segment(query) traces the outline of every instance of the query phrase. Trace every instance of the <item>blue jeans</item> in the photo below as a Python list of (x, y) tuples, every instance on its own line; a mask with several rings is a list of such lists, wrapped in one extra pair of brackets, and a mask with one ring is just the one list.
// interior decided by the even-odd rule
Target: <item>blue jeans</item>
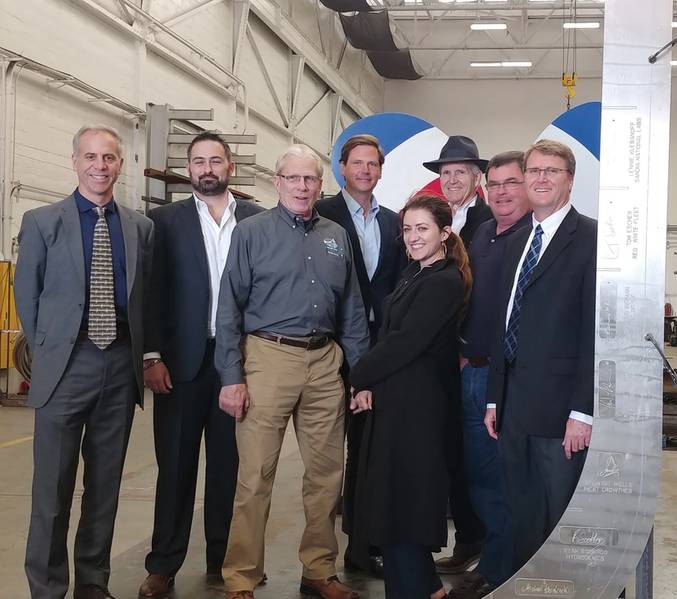
[(436, 571), (430, 548), (421, 545), (411, 544), (392, 544), (381, 547), (384, 563), (384, 574), (386, 595), (386, 599), (429, 599), (430, 595), (439, 590), (443, 585)]
[(497, 586), (509, 578), (512, 573), (512, 538), (509, 509), (505, 499), (497, 450), (497, 441), (490, 437), (484, 424), (484, 417), (486, 409), (486, 394), (489, 366), (475, 368), (468, 364), (462, 369), (462, 407), (464, 450), (464, 463), (468, 487), (473, 508), (485, 526), (486, 534), (483, 542), (478, 570), (488, 583)]

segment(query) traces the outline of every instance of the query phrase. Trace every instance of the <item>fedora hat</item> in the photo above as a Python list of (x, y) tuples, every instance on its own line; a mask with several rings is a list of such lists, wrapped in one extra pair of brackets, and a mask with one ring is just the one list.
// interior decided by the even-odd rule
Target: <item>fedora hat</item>
[(432, 161), (424, 162), (422, 166), (438, 174), (442, 164), (448, 163), (471, 162), (475, 164), (484, 172), (488, 164), (488, 160), (480, 159), (477, 147), (474, 141), (466, 136), (457, 135), (450, 137), (443, 147), (440, 153), (439, 159)]

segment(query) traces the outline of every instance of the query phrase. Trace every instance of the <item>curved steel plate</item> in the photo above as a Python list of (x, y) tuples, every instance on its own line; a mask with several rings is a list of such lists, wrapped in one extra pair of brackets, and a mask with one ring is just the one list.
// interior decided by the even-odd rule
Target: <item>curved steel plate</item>
[(647, 57), (671, 37), (672, 0), (606, 0), (605, 27), (597, 285), (595, 421), (591, 446), (578, 488), (558, 526), (535, 556), (512, 578), (489, 596), (497, 599), (517, 597), (616, 598), (636, 569), (653, 524), (660, 480), (662, 401), (662, 360), (653, 346), (643, 338), (648, 333), (662, 341), (669, 136), (670, 84), (670, 52), (651, 65)]

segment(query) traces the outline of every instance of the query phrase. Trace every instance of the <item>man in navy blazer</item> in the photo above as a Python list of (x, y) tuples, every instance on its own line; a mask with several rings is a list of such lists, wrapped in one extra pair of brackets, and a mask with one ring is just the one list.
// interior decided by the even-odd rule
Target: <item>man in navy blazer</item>
[(533, 216), (533, 225), (516, 232), (507, 245), (501, 288), (501, 321), (492, 349), (485, 420), (489, 434), (498, 439), (499, 456), (514, 526), (514, 570), (519, 569), (534, 554), (556, 526), (576, 488), (584, 463), (591, 434), (593, 417), (595, 295), (597, 232), (596, 221), (578, 213), (569, 202), (575, 171), (575, 159), (571, 149), (557, 141), (539, 140), (525, 154), (525, 182)]
[(230, 148), (217, 134), (201, 132), (188, 147), (188, 170), (194, 192), (192, 197), (157, 208), (149, 212), (156, 231), (151, 291), (144, 305), (145, 340), (144, 381), (154, 393), (154, 430), (156, 457), (159, 469), (156, 490), (154, 527), (151, 550), (146, 559), (147, 577), (139, 591), (139, 597), (164, 597), (173, 584), (174, 577), (186, 557), (193, 514), (201, 439), (205, 436), (206, 464), (204, 512), (207, 574), (219, 577), (227, 544), (238, 467), (233, 418), (219, 408), (220, 379), (213, 364), (216, 308), (221, 275), (227, 258), (231, 235), (236, 223), (263, 210), (252, 202), (234, 199), (228, 188), (228, 180), (234, 169)]
[[(345, 186), (338, 195), (317, 201), (316, 207), (320, 215), (341, 225), (346, 231), (350, 240), (358, 279), (370, 330), (371, 344), (375, 342), (382, 318), (382, 304), (384, 299), (393, 289), (407, 261), (403, 244), (401, 240), (399, 218), (395, 212), (377, 203), (373, 192), (381, 176), (385, 156), (378, 139), (370, 135), (356, 135), (347, 140), (341, 150), (340, 165), (341, 173), (345, 180)], [(344, 490), (343, 529), (349, 536), (349, 544), (345, 556), (345, 565), (364, 569), (380, 576), (382, 572), (382, 560), (376, 555), (370, 555), (367, 541), (362, 532), (355, 529), (354, 498), (360, 444), (365, 418), (364, 414), (354, 415), (350, 414), (347, 429), (347, 457)]]

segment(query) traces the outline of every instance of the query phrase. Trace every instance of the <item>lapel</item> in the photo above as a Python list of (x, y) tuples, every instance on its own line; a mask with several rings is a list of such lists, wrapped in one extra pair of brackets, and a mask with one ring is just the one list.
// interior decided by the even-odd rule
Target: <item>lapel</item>
[(61, 215), (68, 246), (75, 265), (75, 270), (84, 289), (85, 284), (84, 255), (82, 234), (78, 209), (73, 194), (62, 203), (61, 211)]
[(578, 212), (572, 207), (558, 228), (555, 234), (535, 268), (525, 288), (525, 290), (535, 282), (549, 267), (559, 255), (571, 242), (576, 231), (578, 222)]
[(374, 273), (373, 279), (376, 279), (377, 275), (382, 267), (385, 256), (386, 244), (386, 240), (392, 239), (391, 232), (388, 228), (385, 214), (381, 208), (377, 214), (376, 218), (380, 233), (379, 256), (376, 269)]
[(116, 203), (119, 214), (125, 249), (126, 278), (127, 286), (127, 295), (129, 300), (132, 290), (136, 272), (138, 244), (138, 235), (137, 228), (133, 220), (132, 211)]
[(337, 195), (335, 204), (337, 220), (340, 225), (345, 229), (348, 234), (353, 250), (353, 259), (361, 286), (369, 283), (369, 279), (365, 267), (358, 235), (351, 215), (349, 211), (342, 192)]
[(179, 222), (186, 227), (183, 233), (178, 233), (182, 236), (185, 235), (195, 254), (198, 265), (205, 280), (209, 281), (209, 272), (204, 240), (194, 196), (192, 196), (182, 202), (182, 212)]

